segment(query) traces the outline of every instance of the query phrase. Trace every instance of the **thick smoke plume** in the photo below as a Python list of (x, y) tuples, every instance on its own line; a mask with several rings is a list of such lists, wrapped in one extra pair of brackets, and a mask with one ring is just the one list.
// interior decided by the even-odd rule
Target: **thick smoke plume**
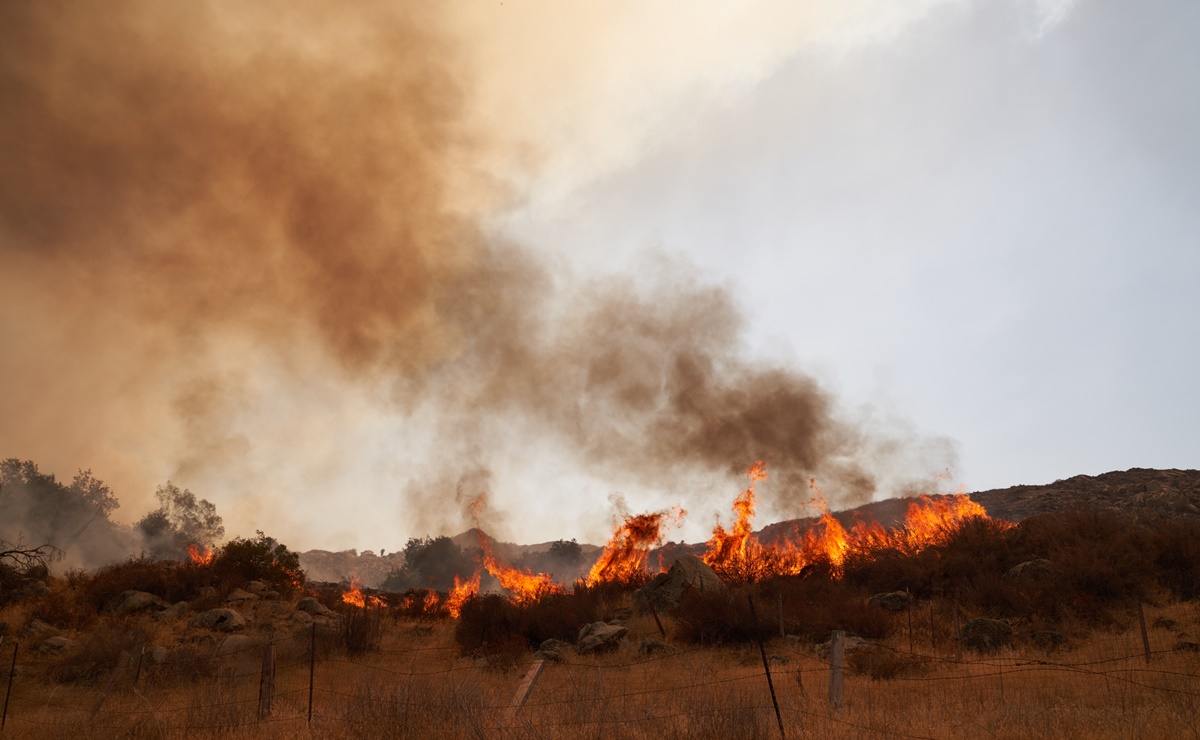
[[(319, 407), (328, 388), (360, 385), (396, 416), (434, 420), (412, 431), (436, 452), (429, 465), (460, 500), (476, 480), (488, 481), (488, 451), (517, 430), (551, 439), (589, 469), (617, 480), (741, 470), (760, 457), (770, 461), (777, 496), (802, 501), (807, 475), (823, 476), (827, 489), (861, 501), (874, 492), (879, 436), (844, 420), (834, 402), (811, 377), (744, 359), (742, 316), (730, 290), (705, 283), (684, 266), (664, 262), (630, 278), (579, 279), (523, 249), (490, 236), (479, 226), (506, 194), (476, 163), (487, 158), (494, 139), (465, 110), (472, 86), (458, 38), (445, 29), (434, 4), (365, 3), (352, 12), (323, 3), (18, 2), (0, 4), (0, 344), (0, 456), (31, 458), (64, 470), (90, 466), (123, 493), (148, 498), (153, 482), (216, 469), (239, 475), (291, 464), (269, 448), (308, 457), (321, 445), (291, 424)], [(391, 471), (414, 522), (447, 502), (433, 483)], [(290, 404), (268, 400), (256, 390), (276, 383), (290, 388)], [(337, 496), (319, 480), (307, 480), (311, 496)], [(275, 425), (241, 423), (251, 413)], [(241, 514), (262, 518), (251, 500)]]

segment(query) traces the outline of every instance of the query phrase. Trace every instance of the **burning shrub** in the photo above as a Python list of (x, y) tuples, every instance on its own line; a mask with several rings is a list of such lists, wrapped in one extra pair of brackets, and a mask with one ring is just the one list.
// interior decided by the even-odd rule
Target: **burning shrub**
[(222, 580), (233, 581), (261, 580), (280, 590), (291, 591), (304, 585), (305, 573), (301, 568), (298, 554), (291, 552), (285, 545), (266, 535), (260, 530), (255, 538), (235, 538), (224, 545), (214, 559), (212, 565), (214, 571)]

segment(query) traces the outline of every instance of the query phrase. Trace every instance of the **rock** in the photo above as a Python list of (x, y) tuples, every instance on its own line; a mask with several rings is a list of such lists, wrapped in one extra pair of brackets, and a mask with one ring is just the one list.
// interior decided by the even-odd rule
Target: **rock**
[(254, 594), (241, 589), (235, 589), (227, 595), (225, 599), (225, 603), (240, 604), (251, 601), (256, 601), (260, 598)]
[(305, 597), (300, 599), (296, 606), (297, 611), (305, 612), (313, 616), (326, 616), (334, 613), (322, 604), (314, 597)]
[(190, 610), (190, 605), (185, 601), (180, 601), (170, 606), (155, 614), (154, 618), (161, 621), (173, 621), (181, 618)]
[(246, 624), (245, 618), (237, 611), (227, 608), (218, 608), (204, 611), (192, 618), (189, 622), (189, 626), (226, 632), (234, 631), (243, 628)]
[(1012, 628), (1004, 621), (986, 618), (975, 618), (962, 625), (961, 634), (962, 644), (966, 648), (979, 653), (993, 652), (1012, 643)]
[(102, 613), (120, 616), (149, 611), (159, 612), (167, 608), (167, 604), (164, 600), (153, 594), (143, 591), (129, 590), (109, 599), (102, 608)]
[(39, 644), (38, 649), (39, 653), (46, 654), (55, 654), (60, 653), (70, 648), (74, 645), (75, 642), (63, 636), (55, 636), (46, 639)]
[(1066, 636), (1059, 632), (1052, 630), (1040, 630), (1032, 633), (1030, 637), (1034, 644), (1043, 651), (1050, 652), (1065, 644), (1067, 640)]
[(653, 638), (646, 638), (641, 641), (638, 648), (639, 655), (646, 656), (651, 656), (657, 654), (672, 654), (677, 652), (676, 648), (661, 640)]
[(21, 632), (21, 637), (36, 640), (43, 640), (49, 637), (56, 636), (61, 632), (51, 625), (37, 618), (31, 620)]
[(668, 610), (678, 606), (684, 593), (692, 590), (704, 594), (726, 593), (727, 589), (724, 583), (709, 566), (696, 556), (684, 555), (677, 559), (666, 574), (659, 574), (633, 595), (633, 606), (641, 613), (648, 613), (652, 604), (656, 610)]
[(580, 654), (586, 654), (596, 652), (601, 652), (614, 649), (619, 645), (620, 641), (628, 632), (628, 628), (622, 625), (613, 625), (602, 622), (596, 622), (584, 626), (581, 630), (576, 645), (576, 651)]
[[(867, 640), (856, 635), (846, 634), (843, 641), (844, 645), (844, 651), (848, 655), (854, 652), (863, 651), (868, 651), (874, 649), (874, 644)], [(827, 660), (830, 656), (832, 641), (832, 636), (830, 640), (816, 646), (816, 652), (818, 656)]]
[(550, 649), (540, 649), (534, 653), (535, 660), (536, 659), (554, 663), (560, 663), (564, 662), (565, 658), (561, 651)]
[(907, 609), (911, 602), (911, 597), (909, 593), (902, 591), (891, 592), (875, 594), (867, 601), (869, 605), (884, 609), (888, 611), (897, 612), (903, 611)]
[(311, 625), (313, 621), (312, 615), (303, 611), (298, 611), (293, 613), (290, 619), (296, 624), (305, 627)]
[(260, 595), (263, 600), (267, 600), (276, 601), (282, 599), (281, 594), (277, 591), (273, 590), (269, 590), (264, 592)]
[(1049, 560), (1041, 559), (1036, 559), (1023, 562), (1009, 569), (1003, 576), (1004, 580), (1016, 583), (1038, 583), (1055, 581), (1061, 576)]
[(247, 652), (258, 644), (255, 639), (246, 635), (230, 635), (223, 640), (218, 646), (216, 652), (217, 656), (224, 656)]
[(17, 599), (25, 599), (36, 598), (50, 594), (50, 588), (46, 583), (40, 580), (28, 580), (22, 587), (17, 590)]
[(209, 586), (199, 587), (197, 591), (196, 600), (213, 599), (219, 597), (219, 593), (215, 587)]
[(241, 590), (261, 597), (261, 596), (270, 589), (263, 581), (257, 580), (251, 580), (242, 585)]

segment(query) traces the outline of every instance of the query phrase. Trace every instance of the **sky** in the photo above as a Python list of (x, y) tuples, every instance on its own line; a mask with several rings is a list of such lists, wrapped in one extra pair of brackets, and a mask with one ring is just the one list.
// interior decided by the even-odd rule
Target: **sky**
[(155, 485), (169, 480), (215, 502), (231, 535), (264, 530), (297, 549), (399, 549), (409, 536), (459, 532), (472, 524), (467, 502), (488, 493), (480, 525), (508, 540), (606, 539), (615, 513), (683, 506), (689, 515), (671, 539), (703, 540), (746, 482), (740, 473), (761, 457), (769, 463), (759, 523), (806, 513), (814, 477), (834, 508), (920, 491), (981, 490), (1136, 467), (1200, 468), (1200, 394), (1194, 392), (1200, 325), (1200, 95), (1200, 8), (1185, 1), (977, 0), (546, 4), (364, 3), (351, 14), (314, 3), (267, 3), (250, 10), (209, 2), (182, 9), (129, 1), (108, 9), (7, 7), (0, 55), (0, 151), (9, 163), (0, 191), (0, 456), (32, 459), (64, 480), (88, 467), (122, 498), (117, 518), (131, 522), (150, 508)]

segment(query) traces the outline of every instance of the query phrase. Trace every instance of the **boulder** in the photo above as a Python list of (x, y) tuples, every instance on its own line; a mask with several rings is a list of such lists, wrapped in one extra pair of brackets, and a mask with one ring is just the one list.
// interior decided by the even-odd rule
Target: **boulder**
[(1041, 559), (1035, 559), (1023, 562), (1009, 569), (1003, 576), (1004, 580), (1016, 583), (1034, 583), (1051, 582), (1057, 580), (1060, 574), (1049, 560)]
[(1004, 621), (986, 618), (975, 618), (965, 623), (961, 630), (961, 638), (963, 647), (979, 653), (993, 652), (1012, 643), (1012, 627)]
[(246, 625), (246, 620), (239, 612), (228, 608), (218, 608), (204, 611), (193, 617), (189, 622), (188, 626), (225, 632), (235, 631), (242, 628)]
[(247, 652), (257, 645), (257, 641), (252, 637), (245, 635), (228, 635), (218, 646), (216, 652), (217, 656), (224, 656)]
[(296, 611), (290, 618), (292, 622), (302, 627), (309, 627), (313, 622), (313, 616), (307, 612), (303, 611)]
[(61, 632), (51, 625), (39, 619), (33, 618), (21, 632), (21, 637), (36, 640), (43, 640), (49, 637), (56, 636)]
[(160, 611), (154, 615), (154, 618), (160, 621), (173, 621), (181, 618), (190, 610), (190, 605), (185, 601), (180, 601)]
[(314, 597), (305, 597), (300, 599), (296, 606), (297, 611), (305, 612), (313, 616), (326, 616), (334, 613), (330, 609), (322, 604)]
[(567, 642), (553, 638), (551, 638), (542, 642), (538, 650), (535, 654), (535, 658), (557, 663), (563, 662), (565, 658), (565, 651), (571, 646)]
[(73, 646), (75, 642), (64, 636), (55, 636), (46, 639), (39, 644), (38, 651), (43, 654), (55, 654), (63, 652)]
[(585, 654), (613, 650), (618, 646), (621, 640), (628, 632), (628, 628), (622, 625), (614, 625), (603, 622), (596, 622), (584, 626), (580, 631), (575, 650), (580, 654)]
[(639, 655), (646, 656), (652, 656), (658, 654), (672, 654), (677, 652), (676, 648), (661, 640), (654, 638), (645, 638), (640, 643), (638, 649)]
[(261, 596), (270, 589), (263, 581), (257, 580), (253, 580), (247, 582), (242, 585), (241, 590), (260, 596)]
[(906, 610), (910, 605), (911, 601), (911, 597), (909, 593), (904, 591), (896, 591), (892, 592), (874, 594), (868, 601), (869, 605), (884, 609), (888, 611), (897, 612)]
[(120, 616), (144, 612), (160, 612), (168, 607), (167, 603), (159, 597), (148, 592), (133, 590), (127, 590), (116, 596), (110, 598), (103, 606), (102, 613)]
[(678, 606), (684, 593), (692, 590), (704, 594), (726, 593), (727, 589), (724, 583), (709, 566), (696, 556), (684, 555), (676, 559), (667, 573), (658, 575), (635, 593), (633, 597), (634, 608), (643, 613), (649, 612), (651, 604), (657, 610), (668, 610)]
[(257, 601), (259, 596), (241, 589), (235, 589), (227, 595), (225, 599), (225, 603), (240, 604), (251, 601)]

